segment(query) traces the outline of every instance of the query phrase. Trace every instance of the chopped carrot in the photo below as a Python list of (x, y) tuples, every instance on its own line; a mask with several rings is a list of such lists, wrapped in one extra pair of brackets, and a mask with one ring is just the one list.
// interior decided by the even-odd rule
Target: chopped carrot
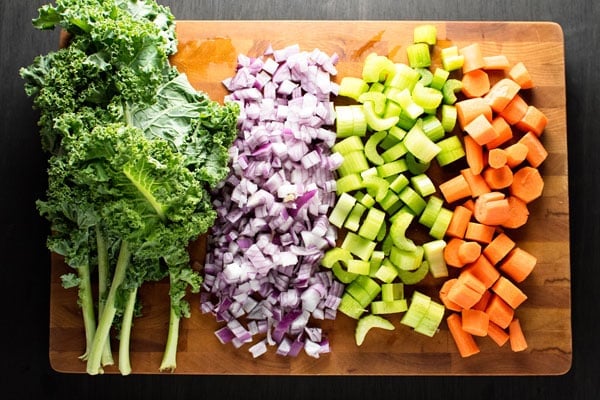
[(508, 157), (507, 153), (504, 149), (500, 148), (492, 148), (488, 153), (488, 165), (493, 168), (500, 168), (506, 165)]
[(470, 210), (472, 213), (474, 210), (474, 201), (471, 197), (470, 199), (465, 200), (463, 204), (462, 205), (466, 208)]
[(548, 153), (543, 145), (539, 139), (535, 134), (531, 132), (527, 132), (519, 139), (518, 143), (524, 144), (528, 149), (526, 159), (532, 167), (536, 168), (548, 157)]
[(538, 136), (542, 134), (547, 124), (548, 119), (544, 113), (536, 107), (532, 105), (529, 105), (525, 114), (515, 125), (516, 127), (524, 132), (530, 131), (534, 133)]
[(509, 167), (513, 169), (522, 163), (526, 159), (528, 151), (528, 147), (524, 144), (520, 142), (517, 142), (505, 148), (507, 158), (506, 162)]
[(501, 232), (483, 249), (483, 255), (489, 260), (492, 265), (496, 265), (515, 247), (516, 243), (506, 234)]
[(462, 268), (466, 263), (462, 262), (458, 256), (460, 247), (465, 241), (457, 237), (454, 237), (447, 241), (446, 245), (443, 250), (444, 258), (446, 264), (452, 267), (458, 268)]
[(480, 352), (480, 350), (472, 335), (466, 332), (462, 328), (462, 322), (461, 317), (458, 313), (453, 313), (448, 316), (446, 320), (450, 333), (453, 338), (459, 353), (463, 358), (469, 357)]
[(497, 138), (487, 143), (486, 146), (488, 150), (498, 147), (502, 145), (508, 141), (513, 137), (513, 133), (511, 127), (508, 123), (504, 118), (500, 116), (496, 116), (491, 122), (493, 127), (497, 134)]
[(506, 228), (515, 229), (525, 225), (529, 217), (529, 211), (526, 203), (517, 197), (516, 196), (509, 195), (507, 199), (509, 206), (509, 216), (501, 225)]
[(482, 243), (488, 243), (492, 240), (495, 230), (494, 226), (486, 225), (479, 223), (473, 222), (469, 222), (467, 229), (465, 233), (465, 239), (469, 240), (473, 240)]
[(507, 332), (492, 321), (489, 321), (488, 330), (488, 335), (498, 346), (502, 347), (509, 339), (509, 335)]
[(498, 138), (498, 134), (493, 127), (491, 123), (484, 114), (480, 114), (463, 128), (478, 144), (482, 146)]
[(508, 328), (509, 330), (509, 336), (510, 344), (512, 351), (517, 352), (523, 351), (528, 348), (527, 342), (522, 329), (519, 319), (515, 318), (510, 324)]
[(463, 175), (469, 186), (471, 191), (471, 197), (476, 198), (483, 194), (488, 193), (492, 190), (489, 187), (486, 182), (480, 174), (474, 174), (470, 168), (466, 168), (460, 171), (462, 175)]
[(500, 327), (504, 329), (508, 327), (514, 316), (514, 312), (513, 308), (509, 305), (497, 295), (495, 294), (491, 296), (489, 301), (485, 312), (489, 315), (490, 320), (496, 324)]
[(505, 55), (499, 54), (501, 55), (485, 56), (483, 58), (484, 64), (483, 68), (486, 70), (506, 70), (510, 68), (510, 64), (508, 59)]
[(514, 173), (512, 181), (510, 185), (510, 194), (517, 197), (527, 203), (529, 203), (538, 198), (543, 194), (544, 182), (538, 169), (533, 167), (525, 166)]
[(470, 274), (483, 284), (486, 289), (489, 289), (496, 281), (500, 277), (500, 273), (483, 254), (476, 261), (468, 265), (461, 271), (461, 275), (465, 275)]
[(439, 292), (439, 297), (442, 302), (447, 309), (453, 311), (461, 311), (462, 307), (451, 301), (447, 298), (448, 293), (452, 286), (457, 282), (457, 278), (453, 278), (445, 281), (442, 285)]
[(530, 89), (534, 87), (534, 84), (531, 76), (524, 63), (522, 62), (518, 62), (509, 70), (508, 75), (511, 79), (518, 83), (522, 89)]
[(475, 310), (485, 311), (485, 310), (490, 299), (492, 295), (492, 293), (490, 290), (486, 290), (482, 295), (481, 299), (471, 308)]
[(510, 187), (514, 180), (513, 175), (513, 171), (507, 164), (499, 168), (487, 168), (481, 173), (484, 179), (488, 185), (492, 190), (502, 189)]
[(499, 113), (503, 111), (504, 109), (517, 94), (521, 88), (516, 82), (509, 78), (502, 78), (491, 87), (489, 92), (484, 97), (484, 98), (490, 106), (492, 110)]
[(524, 301), (528, 298), (522, 290), (517, 287), (517, 286), (504, 276), (500, 276), (492, 286), (491, 290), (499, 296), (509, 305), (514, 309), (518, 308)]
[(481, 282), (477, 283), (477, 280), (471, 275), (466, 275), (460, 274), (455, 283), (449, 288), (447, 295), (447, 299), (458, 306), (462, 309), (468, 309), (475, 305), (481, 298), (486, 289)]
[(486, 94), (490, 89), (490, 82), (488, 74), (484, 70), (480, 69), (477, 69), (464, 73), (461, 81), (462, 83), (461, 89), (463, 94), (468, 98), (480, 97)]
[(488, 103), (482, 98), (472, 98), (458, 101), (455, 104), (457, 115), (457, 119), (461, 128), (462, 129), (474, 119), (483, 114), (490, 122), (493, 116), (492, 109)]
[(462, 327), (463, 330), (468, 333), (475, 336), (480, 336), (482, 337), (487, 335), (487, 330), (489, 323), (489, 315), (483, 311), (471, 309), (463, 309), (461, 313)]
[(508, 124), (513, 125), (522, 120), (526, 113), (528, 105), (524, 99), (517, 93), (513, 98), (500, 113), (499, 115), (505, 119)]
[(474, 175), (479, 175), (482, 171), (485, 166), (485, 159), (482, 146), (477, 143), (471, 136), (465, 135), (463, 138), (464, 141), (465, 153), (467, 164)]
[(479, 243), (472, 241), (463, 241), (460, 245), (458, 249), (458, 257), (463, 265), (471, 263), (477, 260), (481, 253), (481, 246)]
[(522, 282), (528, 277), (535, 267), (537, 263), (537, 258), (530, 253), (519, 247), (515, 247), (503, 260), (499, 267), (500, 271), (509, 276), (514, 281), (518, 283)]
[(479, 223), (492, 226), (501, 225), (509, 216), (510, 206), (503, 192), (492, 191), (488, 193), (483, 194), (478, 198), (475, 201), (474, 217)]
[[(488, 288), (484, 282), (480, 280), (478, 276), (473, 273), (473, 268), (468, 268), (463, 270), (462, 270), (457, 279), (458, 279), (459, 283), (463, 284), (475, 291), (479, 296), (478, 301)], [(472, 308), (470, 307), (464, 307), (467, 308)]]
[(459, 49), (459, 55), (462, 55), (464, 57), (464, 61), (462, 69), (463, 75), (471, 71), (483, 68), (485, 65), (481, 48), (478, 42), (473, 43)]
[(467, 182), (463, 176), (459, 174), (452, 178), (444, 182), (439, 185), (439, 189), (448, 203), (452, 203), (458, 200), (471, 196), (470, 188)]
[(472, 211), (466, 207), (461, 205), (455, 207), (449, 226), (446, 231), (446, 235), (453, 238), (463, 238), (467, 228), (472, 216)]

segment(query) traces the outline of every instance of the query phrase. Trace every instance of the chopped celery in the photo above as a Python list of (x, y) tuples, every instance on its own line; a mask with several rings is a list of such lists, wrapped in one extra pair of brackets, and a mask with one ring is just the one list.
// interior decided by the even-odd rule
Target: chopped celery
[(462, 89), (462, 82), (457, 79), (448, 79), (444, 84), (442, 88), (443, 102), (444, 104), (448, 104), (452, 105), (452, 104), (456, 103), (457, 99), (456, 93)]
[(363, 106), (364, 113), (368, 127), (375, 131), (382, 131), (387, 130), (398, 123), (399, 117), (395, 116), (384, 118), (379, 117), (375, 110), (373, 101), (366, 101)]
[(413, 33), (413, 43), (425, 43), (429, 45), (435, 45), (437, 40), (437, 29), (435, 25), (429, 24), (424, 24), (418, 26), (414, 28)]
[(437, 216), (443, 205), (443, 199), (433, 195), (428, 198), (427, 204), (420, 216), (419, 221), (421, 224), (430, 229), (433, 225)]
[(377, 250), (372, 253), (370, 260), (370, 269), (369, 276), (374, 277), (377, 270), (378, 269), (385, 258), (385, 253), (381, 250)]
[(416, 122), (416, 118), (412, 118), (407, 112), (403, 111), (400, 115), (399, 118), (399, 122), (398, 120), (397, 126), (404, 130), (408, 131), (409, 130), (414, 126)]
[(395, 73), (395, 67), (393, 62), (388, 57), (374, 53), (371, 53), (365, 58), (362, 73), (362, 79), (367, 83), (385, 81), (387, 78)]
[(336, 204), (331, 212), (329, 216), (329, 220), (331, 224), (339, 228), (342, 227), (346, 219), (352, 210), (357, 200), (352, 196), (344, 192), (342, 192), (338, 198)]
[(448, 275), (448, 271), (444, 256), (444, 250), (446, 246), (446, 242), (442, 239), (439, 239), (427, 242), (422, 245), (424, 250), (424, 258), (428, 261), (431, 274), (434, 278), (447, 277)]
[(355, 232), (359, 229), (361, 221), (362, 216), (366, 210), (365, 206), (359, 203), (355, 203), (355, 204), (345, 222), (344, 227), (349, 230)]
[(416, 190), (409, 186), (407, 186), (400, 192), (399, 197), (401, 201), (413, 211), (415, 215), (420, 215), (426, 205), (426, 202)]
[(381, 265), (375, 274), (375, 277), (385, 283), (390, 283), (394, 281), (398, 275), (398, 270), (391, 262), (388, 258), (383, 260)]
[(457, 120), (457, 111), (455, 105), (443, 104), (441, 111), (441, 123), (443, 128), (445, 132), (452, 132), (456, 124)]
[(405, 136), (407, 132), (401, 128), (397, 126), (394, 126), (388, 130), (388, 137), (391, 137), (397, 140), (398, 142), (402, 141)]
[(436, 189), (434, 184), (427, 174), (419, 174), (411, 177), (411, 184), (414, 189), (421, 197), (425, 197), (435, 193)]
[(376, 244), (375, 242), (363, 238), (352, 232), (348, 232), (341, 245), (341, 247), (348, 250), (353, 254), (363, 260), (369, 260), (370, 257), (375, 248)]
[(426, 136), (422, 129), (419, 125), (415, 125), (407, 134), (404, 139), (404, 143), (409, 152), (411, 153), (420, 160), (425, 162), (429, 162), (442, 150), (439, 146)]
[(348, 261), (347, 268), (348, 272), (353, 273), (359, 275), (368, 275), (370, 272), (370, 262), (368, 261), (362, 260), (352, 259)]
[(357, 201), (364, 205), (365, 207), (370, 208), (375, 204), (375, 199), (367, 193), (359, 192), (357, 192), (354, 197), (355, 197)]
[(441, 59), (443, 68), (448, 71), (453, 71), (462, 68), (464, 61), (464, 56), (459, 54), (457, 46), (450, 46), (452, 47), (443, 48), (441, 51)]
[(411, 94), (414, 102), (425, 110), (425, 109), (432, 110), (436, 110), (439, 105), (441, 104), (444, 97), (441, 91), (430, 87), (425, 86), (419, 82), (415, 86)]
[(401, 90), (405, 89), (409, 89), (411, 92), (415, 85), (421, 77), (419, 73), (414, 69), (405, 64), (401, 63), (397, 63), (395, 66), (395, 71), (393, 75), (389, 77), (384, 84), (387, 87), (391, 87), (396, 88)]
[(460, 140), (457, 136), (451, 136), (436, 143), (442, 150), (436, 156), (437, 163), (441, 166), (445, 166), (451, 163), (460, 159), (465, 156), (464, 148)]
[(341, 164), (337, 170), (340, 176), (344, 176), (361, 172), (369, 169), (369, 164), (366, 158), (364, 151), (360, 150), (356, 150), (343, 155), (343, 160)]
[(407, 51), (408, 63), (410, 67), (415, 68), (423, 68), (431, 66), (431, 56), (429, 46), (425, 43), (415, 43), (407, 46)]
[(369, 210), (358, 232), (358, 235), (366, 239), (371, 240), (375, 240), (382, 226), (385, 222), (385, 212), (373, 207), (369, 209)]
[(372, 134), (367, 140), (364, 146), (364, 152), (366, 157), (372, 164), (379, 165), (383, 164), (385, 162), (381, 155), (377, 152), (377, 147), (381, 141), (385, 139), (388, 135), (388, 131), (379, 131)]
[(363, 188), (362, 178), (361, 178), (360, 174), (356, 173), (341, 177), (336, 180), (336, 191), (338, 195), (342, 193), (349, 192)]
[(417, 247), (412, 239), (406, 238), (406, 232), (409, 226), (414, 219), (414, 215), (408, 212), (400, 211), (394, 215), (394, 218), (390, 228), (390, 235), (394, 245), (401, 249), (410, 251), (414, 251)]
[(367, 275), (362, 275), (357, 277), (355, 284), (359, 285), (370, 295), (371, 301), (379, 295), (381, 291), (381, 285)]
[(429, 262), (423, 259), (417, 269), (413, 270), (399, 270), (398, 275), (401, 281), (405, 284), (410, 285), (414, 285), (422, 281), (425, 277), (429, 271)]
[(347, 265), (348, 261), (353, 258), (352, 257), (351, 253), (347, 250), (339, 247), (335, 247), (328, 250), (324, 255), (321, 261), (321, 266), (328, 268), (332, 268), (336, 263), (341, 262)]
[(423, 107), (416, 103), (413, 98), (409, 89), (403, 89), (403, 90), (396, 92), (388, 94), (388, 99), (399, 104), (402, 108), (402, 113), (406, 115), (410, 120), (416, 120), (424, 111)]
[(408, 307), (406, 299), (396, 299), (398, 300), (384, 301), (373, 301), (370, 305), (372, 314), (378, 315), (383, 314), (393, 314), (402, 312), (406, 311)]
[(376, 315), (370, 314), (359, 319), (356, 327), (355, 334), (355, 341), (358, 346), (362, 345), (367, 334), (371, 329), (376, 328), (388, 330), (394, 330), (395, 328), (391, 322), (384, 318)]
[(432, 80), (429, 86), (435, 89), (442, 90), (444, 84), (449, 77), (450, 76), (450, 72), (442, 68), (436, 68), (434, 72), (433, 73)]
[(445, 131), (441, 121), (437, 117), (436, 115), (428, 115), (422, 118), (422, 127), (423, 131), (428, 138), (433, 141), (436, 142), (442, 139), (445, 135)]
[(388, 181), (376, 175), (374, 176), (369, 176), (363, 179), (363, 186), (367, 189), (367, 193), (373, 197), (379, 202), (383, 200), (387, 194), (389, 186)]
[(351, 152), (365, 149), (362, 139), (358, 136), (349, 136), (338, 142), (332, 147), (332, 151), (340, 153), (341, 155), (345, 155)]
[(357, 274), (351, 273), (344, 269), (340, 263), (335, 263), (333, 267), (332, 266), (332, 271), (335, 277), (341, 282), (347, 284), (351, 283), (357, 276)]
[(340, 305), (339, 303), (338, 310), (341, 312), (354, 319), (359, 319), (366, 309), (360, 305), (350, 294), (344, 293), (341, 298)]
[(358, 101), (359, 96), (369, 90), (369, 86), (367, 82), (357, 77), (345, 76), (340, 82), (338, 91), (338, 95), (351, 98)]
[(378, 172), (376, 167), (371, 167), (361, 172), (360, 173), (361, 178), (363, 179), (363, 183), (366, 178), (374, 176), (378, 176)]
[(443, 238), (452, 218), (453, 213), (450, 209), (442, 208), (439, 212), (437, 217), (429, 232), (430, 236), (436, 239), (443, 239)]
[(406, 176), (402, 174), (398, 174), (398, 175), (394, 177), (393, 181), (390, 182), (390, 184), (389, 188), (393, 191), (398, 194), (399, 193), (409, 184), (409, 180)]
[(404, 315), (400, 322), (414, 329), (424, 317), (426, 314), (429, 307), (431, 301), (432, 301), (430, 297), (418, 291), (414, 291), (410, 301), (408, 309)]
[(363, 110), (363, 106), (359, 105), (350, 105), (346, 106), (335, 106), (336, 120), (336, 135), (338, 138), (342, 138), (350, 136), (365, 136), (367, 128), (366, 119)]
[(423, 260), (424, 251), (422, 246), (416, 246), (414, 250), (404, 250), (394, 246), (391, 250), (389, 258), (392, 263), (399, 269), (399, 273), (402, 271), (413, 271), (419, 268)]
[(378, 173), (380, 177), (385, 178), (396, 175), (403, 172), (407, 171), (408, 167), (407, 168), (406, 160), (402, 159), (397, 160), (383, 164), (377, 167)]
[(379, 82), (372, 82), (369, 86), (369, 87), (368, 91), (373, 92), (379, 92), (383, 93), (384, 92), (385, 86), (383, 83)]
[(399, 143), (393, 146), (381, 154), (381, 158), (386, 162), (388, 163), (397, 160), (406, 154), (408, 150), (407, 150), (405, 145), (403, 142), (399, 142)]
[(386, 103), (387, 97), (381, 92), (370, 91), (364, 93), (359, 96), (358, 101), (363, 104), (367, 102), (373, 102), (373, 109), (377, 115), (383, 115), (386, 107)]
[(428, 170), (430, 166), (431, 162), (423, 162), (419, 160), (411, 153), (407, 153), (406, 160), (408, 171), (412, 174), (416, 175), (421, 174)]
[(385, 283), (381, 285), (381, 296), (383, 301), (386, 302), (397, 300), (404, 299), (404, 284), (400, 282), (396, 283)]
[(441, 322), (444, 316), (445, 310), (444, 306), (432, 300), (430, 303), (426, 313), (424, 316), (414, 329), (417, 332), (425, 335), (431, 337), (436, 333)]
[(418, 82), (420, 84), (424, 86), (430, 86), (431, 83), (433, 78), (433, 74), (429, 69), (425, 68), (417, 68), (417, 70), (421, 76), (421, 77)]

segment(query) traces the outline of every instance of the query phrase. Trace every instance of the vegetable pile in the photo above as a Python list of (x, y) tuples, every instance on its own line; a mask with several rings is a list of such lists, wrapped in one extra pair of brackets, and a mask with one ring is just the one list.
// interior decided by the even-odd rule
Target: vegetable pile
[[(209, 192), (228, 174), (228, 149), (235, 137), (238, 106), (232, 103), (221, 106), (193, 88), (185, 76), (170, 65), (168, 57), (177, 50), (173, 16), (168, 9), (150, 0), (58, 0), (55, 6), (43, 5), (33, 23), (39, 29), (60, 28), (69, 35), (68, 45), (60, 50), (37, 57), (31, 65), (21, 70), (27, 93), (40, 113), (39, 125), (43, 148), (49, 155), (48, 186), (46, 198), (38, 202), (39, 212), (50, 221), (52, 233), (47, 240), (49, 249), (61, 255), (74, 272), (62, 277), (64, 287), (78, 287), (86, 338), (86, 351), (80, 358), (87, 361), (87, 373), (94, 375), (103, 372), (103, 367), (114, 364), (110, 346), (111, 330), (119, 330), (118, 368), (123, 375), (131, 373), (129, 345), (133, 319), (142, 310), (138, 290), (144, 282), (169, 278), (170, 314), (169, 330), (160, 370), (174, 371), (180, 318), (190, 316), (190, 307), (185, 298), (187, 289), (198, 292), (203, 278), (190, 267), (188, 244), (213, 225), (216, 215)], [(97, 268), (98, 300), (92, 299), (93, 270)]]

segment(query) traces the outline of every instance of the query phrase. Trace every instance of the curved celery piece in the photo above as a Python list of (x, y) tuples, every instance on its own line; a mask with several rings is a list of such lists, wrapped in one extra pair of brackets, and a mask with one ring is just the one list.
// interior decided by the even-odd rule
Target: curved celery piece
[(431, 56), (429, 46), (425, 43), (415, 43), (407, 46), (407, 53), (408, 63), (410, 67), (415, 68), (425, 68), (431, 66)]
[(370, 53), (365, 59), (363, 64), (362, 77), (363, 80), (368, 83), (375, 82), (381, 82), (386, 80), (388, 76), (392, 75), (395, 71), (394, 64), (388, 57), (374, 53)]
[(412, 98), (414, 102), (424, 109), (435, 110), (441, 104), (444, 97), (442, 92), (436, 89), (431, 88), (424, 85), (418, 82), (415, 86), (412, 92)]
[(348, 316), (354, 319), (359, 319), (361, 315), (366, 311), (349, 293), (344, 293), (341, 298), (340, 305), (339, 303), (338, 310)]
[(383, 118), (396, 117), (400, 118), (400, 117), (402, 113), (402, 108), (400, 105), (393, 101), (387, 101), (386, 104), (385, 110), (383, 114)]
[(369, 260), (371, 255), (375, 249), (376, 243), (367, 239), (363, 238), (352, 232), (347, 232), (347, 233), (341, 245), (341, 247), (350, 251), (354, 255), (363, 260)]
[(352, 273), (351, 273), (344, 269), (340, 263), (335, 263), (333, 267), (332, 266), (332, 271), (335, 277), (341, 282), (345, 284), (348, 284), (352, 282), (359, 275)]
[(431, 241), (427, 242), (422, 245), (424, 250), (424, 258), (429, 262), (429, 268), (431, 273), (434, 278), (447, 277), (448, 275), (448, 270), (447, 265), (445, 261), (444, 254), (444, 250), (446, 246), (446, 242), (442, 239), (438, 239)]
[(403, 283), (407, 285), (413, 285), (418, 283), (424, 279), (429, 271), (429, 264), (427, 260), (423, 260), (417, 269), (411, 271), (403, 270), (398, 270), (398, 276)]
[(374, 82), (370, 84), (369, 87), (368, 91), (373, 92), (379, 92), (383, 93), (385, 89), (385, 85), (383, 83), (379, 82)]
[(401, 90), (406, 89), (412, 90), (421, 77), (419, 72), (405, 64), (401, 63), (396, 63), (394, 73), (391, 77), (390, 75), (384, 84), (387, 88), (396, 88)]
[(398, 275), (398, 270), (391, 262), (388, 258), (384, 259), (384, 260), (375, 274), (375, 277), (385, 283), (391, 283), (395, 280)]
[(430, 87), (440, 90), (442, 89), (444, 84), (450, 76), (450, 72), (442, 68), (436, 68), (434, 72), (433, 73), (432, 80), (430, 84)]
[(362, 94), (358, 98), (358, 102), (363, 104), (367, 102), (373, 102), (373, 108), (376, 114), (383, 115), (386, 108), (386, 103), (387, 97), (381, 92), (372, 91), (374, 92), (366, 92)]
[(418, 222), (428, 228), (432, 227), (439, 212), (443, 206), (443, 200), (435, 195), (431, 195), (428, 200), (425, 208), (421, 214)]
[(430, 162), (422, 162), (417, 159), (412, 153), (408, 153), (405, 158), (407, 166), (409, 172), (415, 175), (421, 174), (428, 170), (430, 166)]
[(344, 227), (349, 230), (355, 232), (359, 229), (362, 216), (366, 210), (365, 206), (359, 203), (356, 203), (353, 208), (345, 222)]
[(414, 250), (409, 251), (400, 249), (396, 247), (393, 247), (390, 252), (389, 258), (392, 263), (398, 268), (399, 272), (404, 271), (413, 271), (419, 268), (423, 260), (423, 256), (424, 252), (422, 246), (416, 246)]
[(359, 319), (356, 327), (355, 334), (355, 341), (358, 346), (362, 345), (367, 334), (371, 329), (376, 328), (388, 330), (394, 330), (395, 326), (391, 322), (381, 316), (370, 314)]
[(404, 143), (409, 152), (423, 162), (429, 162), (442, 150), (439, 146), (426, 136), (422, 129), (419, 125), (414, 125), (404, 139)]
[(390, 235), (394, 245), (400, 249), (411, 251), (414, 251), (417, 247), (412, 239), (406, 237), (406, 231), (414, 218), (413, 214), (405, 212), (399, 212), (394, 215), (393, 221), (390, 227)]
[(416, 120), (425, 110), (413, 100), (411, 93), (409, 89), (404, 89), (402, 90), (393, 92), (388, 95), (388, 99), (395, 102), (400, 105), (403, 111), (409, 119)]
[(433, 73), (427, 68), (417, 68), (417, 70), (421, 76), (421, 77), (418, 82), (424, 86), (430, 86), (433, 79)]
[(439, 212), (437, 217), (429, 232), (430, 236), (436, 239), (443, 239), (443, 238), (452, 218), (453, 213), (450, 209), (442, 208)]
[(400, 192), (399, 197), (414, 213), (416, 215), (420, 215), (426, 205), (426, 201), (411, 187), (407, 186)]
[(460, 80), (452, 78), (447, 80), (444, 84), (442, 88), (443, 103), (451, 105), (455, 103), (458, 99), (456, 95), (462, 88), (462, 83)]
[(365, 275), (359, 275), (353, 284), (359, 285), (368, 293), (370, 297), (370, 301), (372, 301), (378, 296), (381, 291), (381, 285), (371, 278)]
[(356, 150), (343, 155), (343, 160), (341, 164), (337, 170), (340, 176), (344, 176), (357, 173), (360, 173), (368, 169), (369, 169), (369, 164), (366, 158), (364, 151), (360, 150)]
[(411, 177), (411, 184), (415, 191), (422, 197), (426, 197), (435, 193), (436, 189), (434, 184), (427, 174), (422, 173), (422, 174), (415, 175)]
[(376, 176), (369, 176), (363, 179), (363, 186), (367, 189), (367, 193), (373, 197), (374, 197), (376, 201), (380, 202), (386, 195), (389, 188), (389, 182), (383, 178)]
[(449, 137), (437, 142), (437, 144), (442, 150), (436, 156), (437, 161), (440, 166), (444, 166), (453, 162), (465, 156), (464, 148), (460, 140), (457, 136), (449, 136)]
[(453, 131), (457, 121), (457, 111), (455, 105), (443, 104), (441, 110), (441, 124), (445, 132), (449, 132)]
[(368, 91), (369, 87), (368, 83), (361, 79), (356, 77), (348, 76), (344, 76), (340, 82), (338, 91), (338, 95), (351, 98), (358, 101), (359, 96)]
[(382, 154), (381, 155), (382, 159), (386, 162), (392, 162), (407, 154), (408, 150), (403, 142), (400, 142), (395, 145), (391, 147)]
[(367, 140), (364, 146), (364, 152), (367, 159), (372, 163), (376, 165), (380, 165), (384, 163), (384, 160), (377, 150), (379, 143), (388, 136), (388, 131), (378, 131), (371, 135)]
[(422, 128), (425, 135), (433, 141), (436, 142), (444, 138), (446, 132), (442, 123), (437, 117), (436, 115), (428, 115), (422, 118)]
[(326, 251), (320, 263), (320, 265), (326, 268), (333, 268), (336, 263), (340, 262), (346, 264), (352, 257), (351, 253), (347, 250), (339, 247), (334, 247)]
[(384, 118), (379, 117), (375, 110), (373, 101), (366, 101), (363, 105), (363, 110), (367, 125), (369, 127), (374, 131), (384, 131), (389, 129), (397, 123), (400, 117), (395, 116)]

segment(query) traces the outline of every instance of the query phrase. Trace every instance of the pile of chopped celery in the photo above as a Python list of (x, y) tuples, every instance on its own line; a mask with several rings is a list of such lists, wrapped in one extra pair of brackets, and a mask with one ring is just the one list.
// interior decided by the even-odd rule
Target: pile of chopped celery
[[(414, 30), (414, 43), (407, 48), (408, 64), (395, 62), (386, 56), (372, 53), (365, 58), (361, 77), (346, 76), (340, 81), (339, 96), (353, 99), (356, 103), (336, 106), (337, 140), (332, 150), (343, 156), (336, 184), (338, 199), (328, 219), (342, 232), (340, 245), (328, 251), (321, 263), (332, 271), (347, 286), (339, 307), (340, 312), (358, 320), (356, 339), (359, 346), (370, 327), (391, 328), (381, 320), (385, 314), (406, 313), (401, 323), (429, 336), (435, 334), (444, 314), (444, 307), (414, 290), (410, 304), (404, 296), (404, 285), (417, 285), (429, 274), (435, 278), (449, 276), (443, 253), (446, 244), (444, 237), (453, 213), (436, 194), (436, 185), (426, 173), (433, 162), (443, 167), (465, 157), (462, 141), (452, 133), (457, 122), (456, 94), (461, 88), (461, 80), (451, 78), (451, 71), (461, 67), (461, 56), (448, 50), (442, 58), (442, 64), (448, 68), (432, 67), (431, 46), (435, 45), (437, 32), (434, 25), (421, 25)], [(430, 239), (420, 244), (406, 235), (411, 224), (419, 224), (428, 231)]]

